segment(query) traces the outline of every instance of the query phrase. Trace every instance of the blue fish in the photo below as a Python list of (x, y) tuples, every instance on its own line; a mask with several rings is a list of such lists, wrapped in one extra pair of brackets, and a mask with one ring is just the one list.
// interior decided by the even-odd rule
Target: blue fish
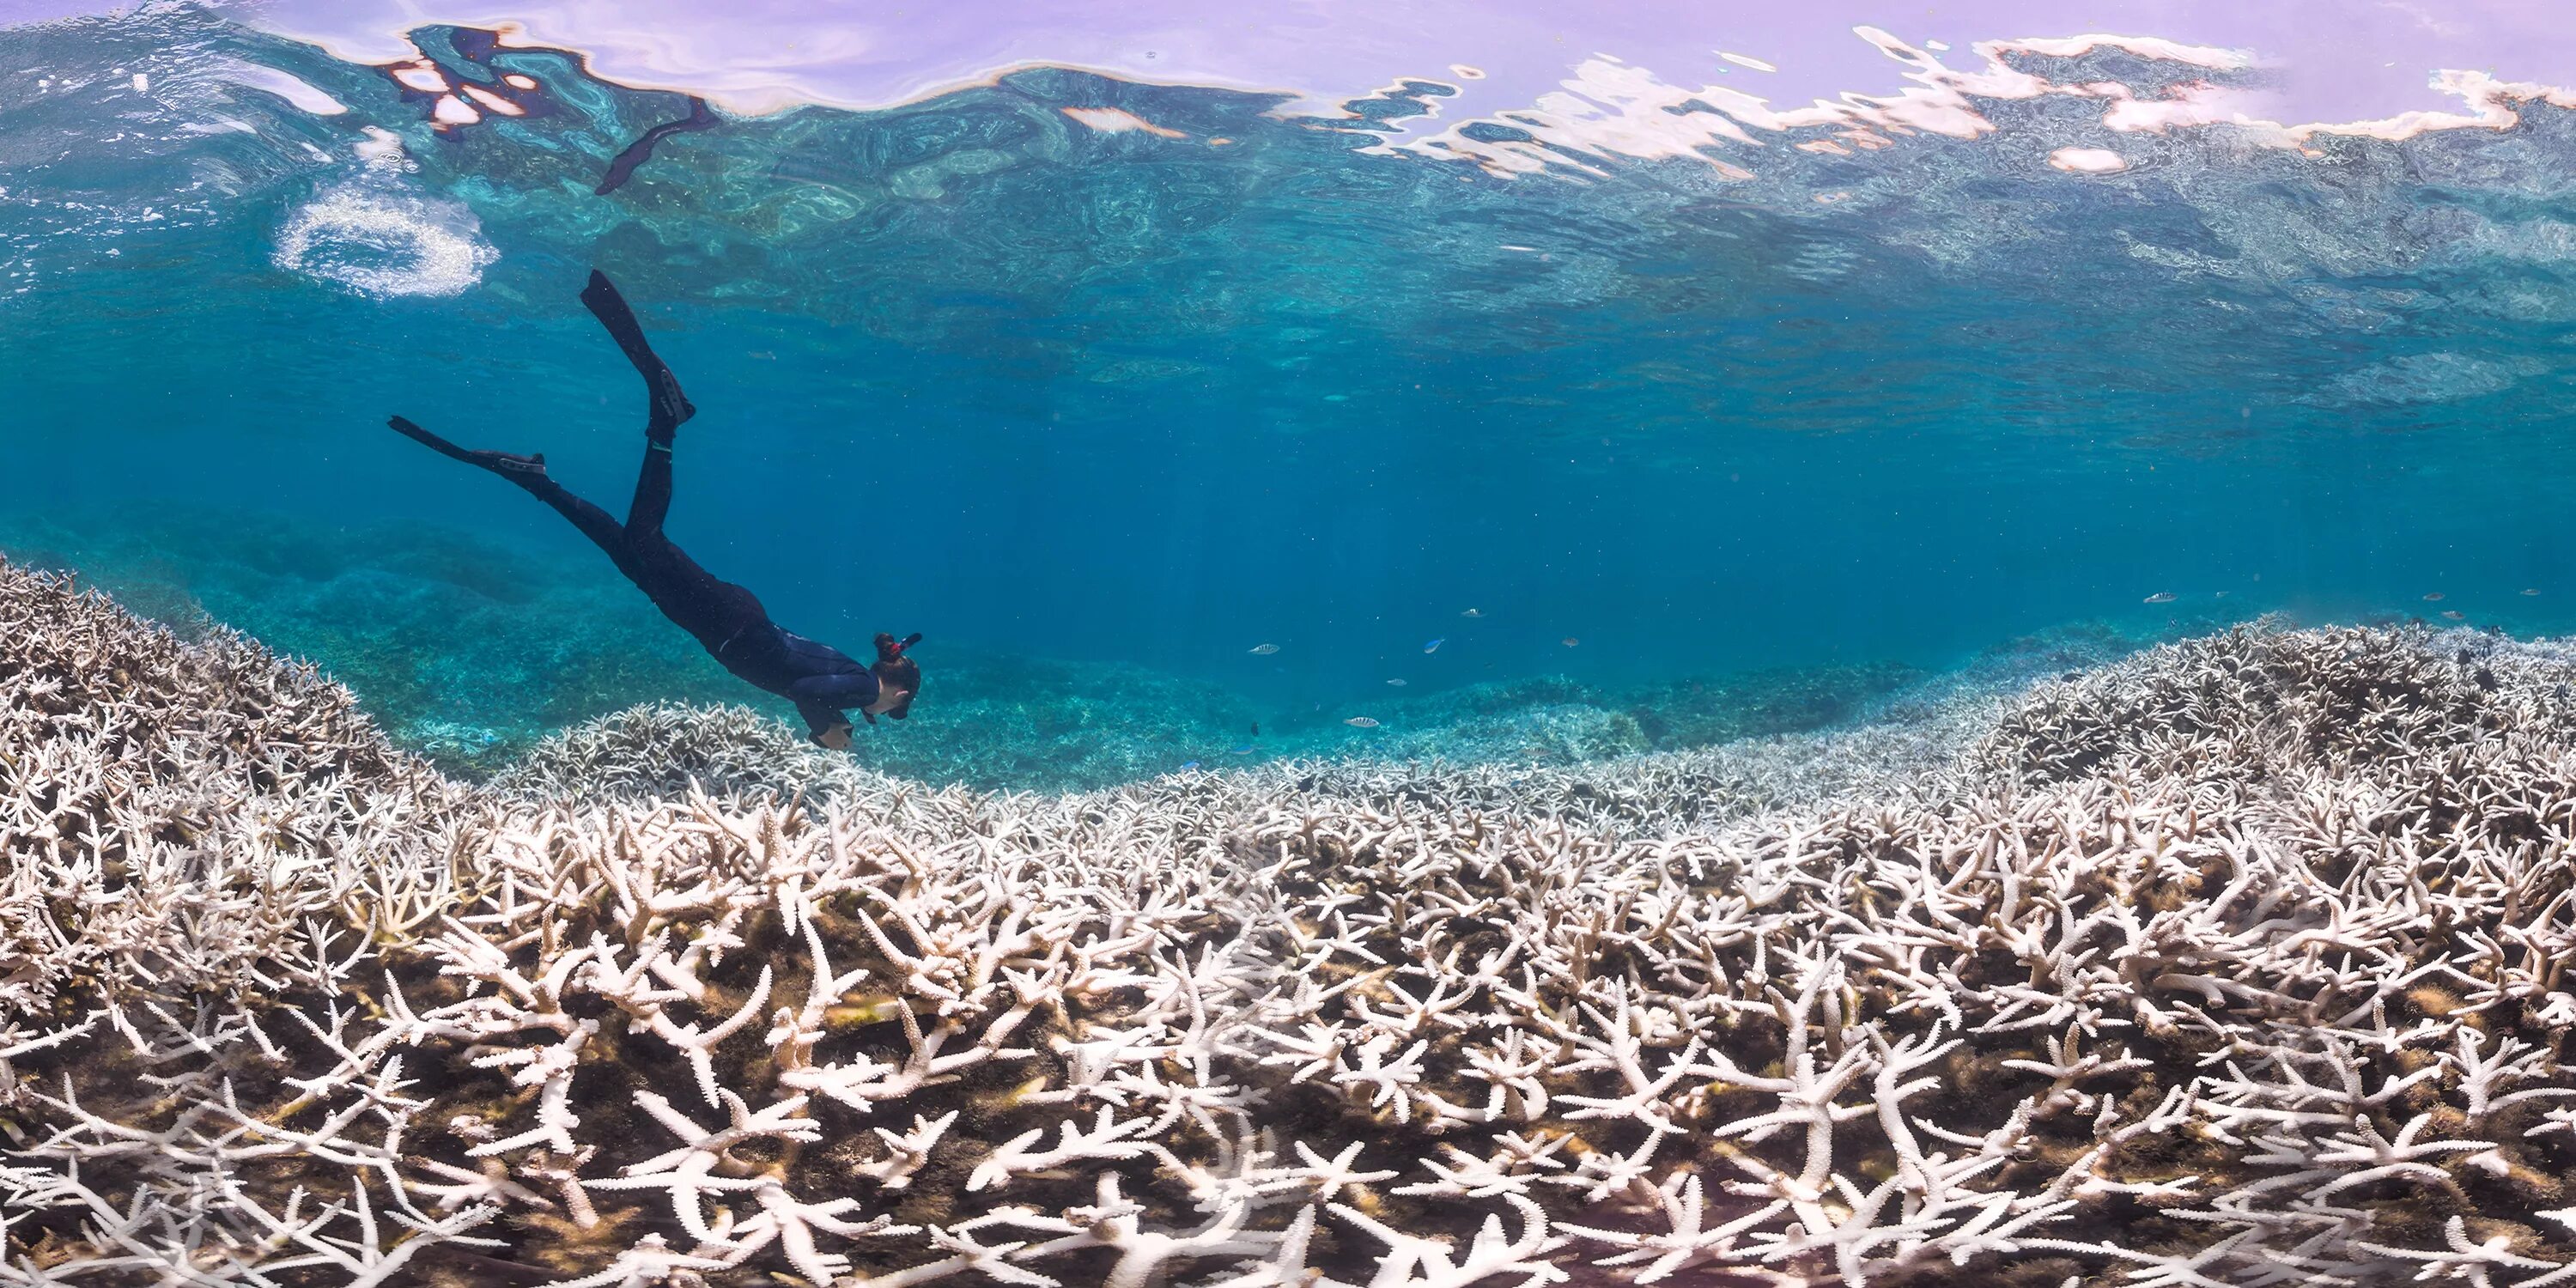
[(1254, 748), (1249, 745), (1243, 745), (1232, 748), (1231, 753), (1238, 756), (1251, 754)]
[(1200, 762), (1196, 760), (1185, 761), (1181, 766), (1181, 770), (1197, 770), (1200, 766)]
[(1434, 638), (1427, 642), (1422, 649), (1425, 654), (1435, 653), (1445, 642), (1445, 638)]

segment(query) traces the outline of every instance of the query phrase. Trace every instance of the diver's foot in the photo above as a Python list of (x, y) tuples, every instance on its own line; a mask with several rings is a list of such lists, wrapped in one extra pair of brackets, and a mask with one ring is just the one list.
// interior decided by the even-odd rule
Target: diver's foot
[(540, 454), (525, 456), (494, 451), (466, 449), (424, 429), (401, 416), (391, 416), (387, 422), (391, 428), (451, 458), (470, 463), (497, 473), (542, 478), (546, 475), (544, 455)]
[(496, 472), (537, 477), (546, 477), (545, 457), (541, 454), (525, 456), (494, 451), (480, 451), (473, 454), (477, 463)]

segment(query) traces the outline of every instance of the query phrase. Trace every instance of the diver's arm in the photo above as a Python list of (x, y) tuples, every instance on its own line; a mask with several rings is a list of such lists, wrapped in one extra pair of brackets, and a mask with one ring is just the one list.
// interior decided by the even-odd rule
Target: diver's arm
[(852, 728), (845, 713), (828, 707), (811, 707), (799, 705), (800, 714), (809, 726), (807, 741), (829, 750), (841, 750), (849, 747)]
[[(847, 710), (863, 707), (877, 699), (878, 686), (874, 676), (863, 670), (849, 672), (806, 676), (791, 684), (787, 695), (793, 699), (809, 727), (809, 736), (817, 739), (834, 725), (848, 726)], [(873, 725), (874, 719), (862, 710), (861, 715)]]

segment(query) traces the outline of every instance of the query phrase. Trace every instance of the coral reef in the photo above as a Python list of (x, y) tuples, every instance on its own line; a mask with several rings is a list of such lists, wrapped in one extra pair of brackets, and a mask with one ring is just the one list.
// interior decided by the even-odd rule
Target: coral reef
[(226, 623), (285, 653), (316, 660), (353, 690), (392, 740), (457, 777), (482, 777), (502, 767), (551, 729), (611, 712), (643, 692), (703, 702), (737, 697), (743, 688), (628, 588), (564, 562), (441, 527), (391, 523), (334, 532), (289, 514), (257, 517), (171, 507), (149, 515), (90, 516), (72, 522), (22, 518), (0, 533), (0, 548), (22, 563), (73, 569), (139, 613), (192, 634), (210, 620)]
[(789, 797), (864, 794), (893, 782), (890, 777), (861, 768), (848, 756), (819, 751), (788, 726), (744, 706), (696, 707), (676, 702), (640, 705), (575, 727), (545, 740), (487, 784), (495, 792), (541, 800), (576, 795), (633, 800), (679, 798), (695, 792), (724, 797), (765, 795)]
[[(0, 546), (23, 564), (79, 572), (133, 610), (191, 636), (221, 620), (284, 652), (315, 660), (354, 691), (394, 743), (460, 778), (484, 780), (571, 726), (614, 715), (643, 696), (697, 704), (773, 701), (731, 678), (583, 547), (566, 557), (538, 554), (444, 527), (390, 523), (337, 532), (290, 513), (258, 518), (180, 509), (6, 522)], [(936, 698), (862, 743), (860, 756), (886, 774), (1000, 790), (1085, 791), (1183, 767), (1327, 756), (1555, 765), (1821, 728), (1854, 718), (1916, 677), (1896, 667), (1826, 667), (1608, 690), (1553, 676), (1373, 697), (1369, 707), (1285, 713), (1214, 684), (1126, 665), (1004, 656), (942, 640), (933, 677)], [(1363, 731), (1342, 724), (1352, 714), (1383, 718), (1384, 727)]]
[(2576, 949), (2576, 769), (2560, 650), (2453, 632), (2241, 628), (2003, 695), (1979, 684), (1896, 702), (1844, 732), (1540, 768), (1289, 762), (1058, 796), (932, 789), (812, 753), (751, 711), (655, 707), (575, 730), (478, 792), (393, 751), (337, 689), (220, 630), (190, 644), (44, 576), (0, 566), (0, 973), (10, 1010), (1, 1037), (0, 1283), (1106, 1284), (1459, 1286), (1614, 1282), (2171, 1285), (2457, 1281), (2539, 1288), (2576, 1279), (2576, 1082), (2560, 1053), (2576, 1004), (2562, 967)]
[(7, 1048), (79, 996), (108, 997), (149, 982), (177, 983), (180, 996), (242, 997), (273, 984), (267, 964), (293, 961), (307, 911), (390, 934), (409, 927), (381, 921), (395, 909), (360, 890), (380, 865), (412, 862), (437, 846), (442, 822), (465, 793), (388, 745), (344, 689), (232, 632), (213, 628), (191, 641), (139, 623), (97, 592), (73, 592), (68, 579), (0, 566), (0, 851), (9, 881), (0, 899), (0, 1048)]
[(2576, 740), (2576, 701), (2570, 701), (2570, 655), (2550, 645), (2520, 643), (2481, 633), (2351, 628), (2290, 633), (2268, 623), (2166, 645), (2039, 688), (2002, 720), (1975, 763), (1989, 775), (2064, 782), (2114, 763), (2196, 783), (2233, 775), (2261, 779), (2302, 766), (2351, 775), (2383, 766), (2411, 772), (2430, 746), (2491, 744), (2519, 750), (2552, 749)]

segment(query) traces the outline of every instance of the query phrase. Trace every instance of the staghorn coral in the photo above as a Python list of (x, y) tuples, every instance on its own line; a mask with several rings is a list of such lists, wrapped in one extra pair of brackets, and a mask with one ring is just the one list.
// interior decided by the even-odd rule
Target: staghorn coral
[(56, 1014), (77, 993), (109, 1004), (171, 984), (173, 998), (230, 997), (272, 985), (264, 966), (294, 961), (280, 946), (306, 933), (300, 918), (322, 911), (355, 926), (394, 934), (408, 926), (390, 891), (449, 879), (435, 853), (442, 819), (463, 794), (386, 743), (343, 689), (233, 633), (214, 629), (191, 641), (138, 622), (97, 592), (76, 592), (70, 578), (0, 567), (0, 842), (9, 867), (0, 895), (0, 1050), (21, 1039), (31, 1018)]
[(2112, 763), (2131, 763), (2151, 773), (2199, 779), (2317, 765), (2341, 772), (2367, 772), (2375, 765), (2408, 769), (2431, 748), (2502, 738), (2515, 746), (2556, 747), (2576, 738), (2576, 707), (2565, 687), (2576, 671), (2558, 650), (2460, 630), (2337, 628), (2294, 632), (2268, 622), (2165, 645), (2038, 689), (2001, 721), (1974, 762), (1990, 778), (2013, 776), (2062, 782)]
[(704, 707), (665, 702), (635, 706), (549, 736), (487, 784), (497, 793), (535, 799), (585, 794), (647, 800), (702, 790), (715, 796), (832, 794), (888, 789), (896, 780), (858, 766), (850, 756), (822, 753), (788, 727), (744, 706)]
[[(515, 773), (512, 794), (468, 795), (388, 754), (329, 688), (227, 636), (187, 647), (43, 578), (0, 567), (12, 713), (6, 797), (11, 976), (48, 980), (7, 1030), (12, 1152), (0, 1171), (7, 1282), (482, 1283), (1534, 1284), (1538, 1282), (2376, 1284), (2443, 1278), (2535, 1288), (2576, 1279), (2565, 1176), (2576, 1162), (2576, 1080), (2565, 1066), (2576, 760), (2553, 714), (2572, 666), (2551, 648), (2409, 632), (2253, 630), (2173, 647), (2006, 702), (1966, 692), (1872, 731), (1544, 770), (1305, 763), (1051, 797), (930, 790), (811, 755), (747, 713), (657, 709), (589, 730)], [(256, 904), (274, 931), (229, 965), (172, 951), (188, 930), (116, 911), (175, 896)], [(94, 732), (121, 722), (172, 729), (156, 762)], [(282, 841), (258, 824), (296, 802), (319, 817)], [(151, 825), (195, 802), (196, 832)]]

